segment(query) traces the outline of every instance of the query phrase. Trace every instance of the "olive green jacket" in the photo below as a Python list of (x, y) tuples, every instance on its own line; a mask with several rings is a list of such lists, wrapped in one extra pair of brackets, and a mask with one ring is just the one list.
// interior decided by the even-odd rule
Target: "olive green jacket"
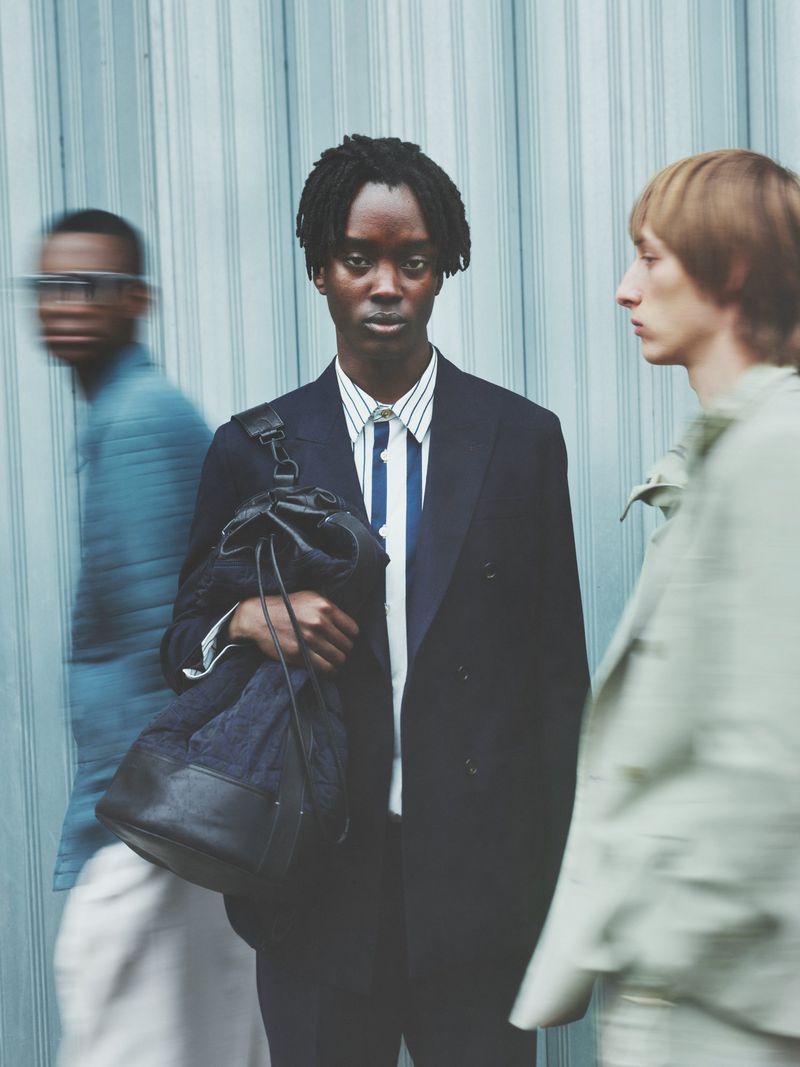
[(583, 1013), (596, 974), (609, 974), (668, 999), (688, 998), (756, 1030), (800, 1037), (800, 451), (800, 376), (790, 370), (760, 364), (743, 375), (735, 389), (694, 422), (684, 442), (687, 483), (674, 517), (656, 530), (649, 546), (639, 584), (600, 667), (583, 727), (577, 798), (564, 863), (547, 922), (519, 994), (511, 1020), (520, 1027), (556, 1025)]

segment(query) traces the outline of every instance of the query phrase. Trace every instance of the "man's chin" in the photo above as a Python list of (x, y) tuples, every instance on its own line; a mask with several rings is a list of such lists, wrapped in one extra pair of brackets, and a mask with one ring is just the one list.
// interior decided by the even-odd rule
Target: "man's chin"
[(399, 336), (386, 338), (375, 338), (362, 345), (362, 353), (368, 359), (376, 363), (395, 364), (414, 359), (419, 349), (428, 350), (428, 342), (426, 337), (421, 342), (417, 339), (411, 340), (406, 337)]
[(47, 348), (52, 357), (58, 361), (74, 367), (85, 367), (101, 361), (107, 353), (103, 347), (81, 343), (71, 343), (61, 342), (53, 343), (47, 342)]
[(654, 366), (672, 366), (681, 365), (683, 361), (678, 353), (668, 349), (652, 344), (649, 345), (645, 344), (642, 347), (642, 356), (646, 362)]

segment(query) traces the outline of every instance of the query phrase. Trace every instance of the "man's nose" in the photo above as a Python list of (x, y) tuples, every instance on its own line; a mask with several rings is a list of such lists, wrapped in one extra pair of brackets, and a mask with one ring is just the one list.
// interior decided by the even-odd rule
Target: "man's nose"
[(372, 294), (372, 298), (380, 300), (398, 300), (402, 295), (400, 281), (400, 273), (394, 263), (387, 261), (380, 261), (376, 264)]
[(615, 296), (616, 301), (619, 305), (629, 308), (637, 306), (641, 302), (642, 294), (633, 277), (632, 278), (633, 267), (630, 267), (621, 280), (617, 288)]

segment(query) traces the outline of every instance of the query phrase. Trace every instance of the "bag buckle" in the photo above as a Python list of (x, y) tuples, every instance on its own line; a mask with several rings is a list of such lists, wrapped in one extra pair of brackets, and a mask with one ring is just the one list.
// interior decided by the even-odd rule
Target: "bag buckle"
[(283, 432), (279, 430), (280, 436), (273, 436), (262, 443), (269, 443), (276, 465), (274, 469), (273, 476), (276, 485), (283, 487), (292, 487), (296, 485), (299, 475), (299, 466), (288, 454), (285, 449), (280, 443), (284, 436)]

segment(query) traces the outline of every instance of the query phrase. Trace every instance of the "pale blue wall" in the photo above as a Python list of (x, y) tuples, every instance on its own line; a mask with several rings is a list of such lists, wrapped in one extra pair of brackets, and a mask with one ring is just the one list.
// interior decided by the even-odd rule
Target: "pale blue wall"
[[(569, 450), (578, 546), (592, 657), (605, 646), (640, 563), (648, 519), (637, 513), (621, 527), (617, 519), (629, 487), (671, 440), (695, 404), (680, 374), (655, 373), (643, 363), (612, 293), (629, 255), (625, 218), (636, 192), (653, 169), (684, 154), (717, 146), (752, 145), (800, 168), (800, 75), (794, 45), (800, 38), (800, 6), (792, 0), (295, 0), (5, 0), (0, 3), (0, 277), (28, 270), (39, 220), (64, 206), (102, 206), (126, 215), (144, 228), (162, 303), (147, 332), (161, 361), (214, 422), (315, 374), (334, 352), (325, 305), (307, 282), (293, 235), (294, 210), (304, 176), (322, 149), (352, 131), (416, 139), (461, 186), (473, 230), (474, 262), (467, 275), (447, 281), (431, 329), (436, 342), (459, 364), (552, 406), (563, 419)], [(50, 873), (71, 771), (63, 676), (79, 517), (73, 446), (82, 413), (66, 374), (47, 363), (34, 341), (27, 310), (4, 283), (0, 288), (2, 375), (0, 434), (0, 743), (5, 763), (0, 785), (0, 1061), (10, 1067), (50, 1067), (57, 1031), (49, 967), (60, 902), (50, 891)], [(591, 1067), (591, 1024), (547, 1036), (548, 1067)]]

